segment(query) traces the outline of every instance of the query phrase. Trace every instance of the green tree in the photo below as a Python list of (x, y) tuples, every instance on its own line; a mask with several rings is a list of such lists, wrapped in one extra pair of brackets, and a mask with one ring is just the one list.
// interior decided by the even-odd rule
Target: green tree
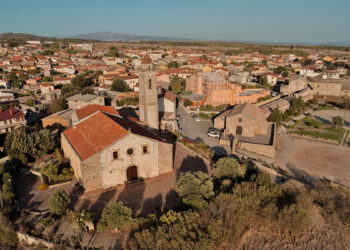
[(184, 104), (186, 107), (194, 105), (193, 104), (193, 102), (191, 100), (187, 99), (185, 99), (184, 102)]
[(114, 230), (115, 229), (121, 229), (125, 228), (131, 224), (133, 220), (132, 215), (132, 210), (128, 207), (127, 207), (125, 203), (119, 201), (117, 202), (112, 202), (107, 206), (103, 209), (102, 215), (100, 220), (97, 226), (99, 231), (102, 231), (106, 229)]
[(344, 120), (343, 118), (339, 116), (336, 116), (332, 118), (333, 124), (337, 127), (343, 127), (344, 125)]
[(42, 79), (43, 82), (52, 82), (53, 80), (53, 78), (49, 76), (44, 76)]
[(71, 84), (74, 87), (78, 87), (79, 89), (83, 89), (83, 88), (91, 86), (93, 83), (91, 77), (86, 75), (87, 74), (80, 74), (78, 75), (72, 79)]
[(216, 164), (216, 166), (213, 170), (213, 173), (214, 177), (218, 179), (223, 178), (232, 178), (230, 179), (242, 178), (245, 176), (246, 172), (246, 168), (244, 165), (240, 165), (235, 158), (225, 157), (224, 158), (220, 158)]
[(232, 186), (232, 185), (236, 179), (242, 178), (245, 176), (246, 172), (246, 166), (244, 165), (240, 165), (235, 158), (225, 157), (224, 158), (220, 158), (216, 164), (216, 166), (213, 170), (213, 175), (215, 178), (215, 187), (219, 187), (219, 191), (229, 191)]
[(207, 61), (208, 61), (208, 59), (207, 55), (203, 55), (199, 57), (201, 58), (200, 59)]
[(34, 106), (35, 104), (35, 103), (34, 99), (28, 99), (26, 102), (26, 104), (30, 106)]
[(113, 91), (122, 92), (129, 92), (130, 90), (130, 89), (126, 82), (121, 79), (118, 79), (114, 81), (113, 82), (111, 86), (111, 90)]
[(172, 61), (168, 63), (168, 68), (178, 68), (180, 66), (178, 62), (176, 61)]
[(186, 83), (185, 79), (182, 78), (177, 76), (174, 76), (171, 81), (170, 84), (172, 91), (176, 94), (178, 94), (184, 90), (185, 90), (185, 81)]
[(301, 64), (303, 67), (310, 65), (312, 65), (314, 63), (312, 59), (306, 59), (302, 61)]
[(277, 126), (280, 126), (282, 121), (283, 121), (284, 116), (282, 111), (278, 108), (280, 107), (278, 105), (273, 111), (268, 118), (268, 122), (269, 121), (273, 122), (277, 124)]
[(49, 205), (51, 213), (58, 215), (61, 215), (65, 214), (70, 205), (70, 199), (68, 196), (67, 192), (62, 190), (58, 190), (53, 193), (49, 200)]
[(38, 157), (44, 154), (54, 150), (58, 144), (58, 140), (57, 135), (53, 135), (48, 129), (33, 130), (29, 128), (25, 127), (21, 127), (16, 129), (10, 133), (8, 133), (5, 139), (5, 148), (9, 155), (17, 154), (20, 153), (24, 154), (29, 155), (34, 158)]
[(213, 187), (213, 182), (209, 179), (208, 174), (200, 171), (195, 172), (187, 172), (180, 175), (175, 187), (175, 189), (179, 195), (180, 198), (184, 204), (193, 208), (199, 210), (205, 207), (210, 199), (214, 196)]

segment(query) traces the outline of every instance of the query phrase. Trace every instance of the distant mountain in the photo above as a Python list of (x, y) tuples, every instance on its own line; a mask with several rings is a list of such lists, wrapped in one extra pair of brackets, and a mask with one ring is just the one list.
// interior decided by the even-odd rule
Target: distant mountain
[(154, 36), (145, 36), (139, 35), (127, 34), (108, 32), (95, 32), (97, 33), (84, 34), (74, 35), (66, 37), (66, 38), (83, 39), (90, 40), (111, 41), (191, 41), (191, 39), (181, 38), (166, 37)]
[(27, 40), (39, 40), (44, 37), (41, 36), (33, 35), (32, 34), (20, 33), (4, 33), (0, 34), (0, 40), (16, 39)]

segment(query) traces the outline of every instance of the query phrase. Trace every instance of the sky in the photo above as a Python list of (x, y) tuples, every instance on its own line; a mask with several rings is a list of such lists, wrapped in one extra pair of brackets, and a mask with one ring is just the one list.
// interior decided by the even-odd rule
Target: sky
[(250, 41), (323, 43), (332, 42), (350, 42), (350, 0), (171, 0), (48, 0), (0, 0), (0, 32), (28, 33), (49, 36), (63, 36), (92, 33), (104, 31), (129, 34), (210, 40)]

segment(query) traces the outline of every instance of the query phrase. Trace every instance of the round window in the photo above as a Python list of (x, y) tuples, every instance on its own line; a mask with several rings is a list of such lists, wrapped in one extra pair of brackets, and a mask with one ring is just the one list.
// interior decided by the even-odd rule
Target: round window
[(130, 148), (127, 150), (127, 154), (130, 156), (133, 155), (134, 151), (132, 148)]

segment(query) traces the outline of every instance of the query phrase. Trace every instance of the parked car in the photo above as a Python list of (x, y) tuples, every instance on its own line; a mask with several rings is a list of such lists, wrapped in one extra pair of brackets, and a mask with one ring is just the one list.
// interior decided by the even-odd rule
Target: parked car
[(209, 127), (208, 129), (208, 133), (211, 132), (219, 132), (221, 131), (213, 127)]
[(219, 138), (220, 138), (221, 133), (217, 131), (210, 131), (210, 133), (209, 131), (207, 135), (210, 137)]

